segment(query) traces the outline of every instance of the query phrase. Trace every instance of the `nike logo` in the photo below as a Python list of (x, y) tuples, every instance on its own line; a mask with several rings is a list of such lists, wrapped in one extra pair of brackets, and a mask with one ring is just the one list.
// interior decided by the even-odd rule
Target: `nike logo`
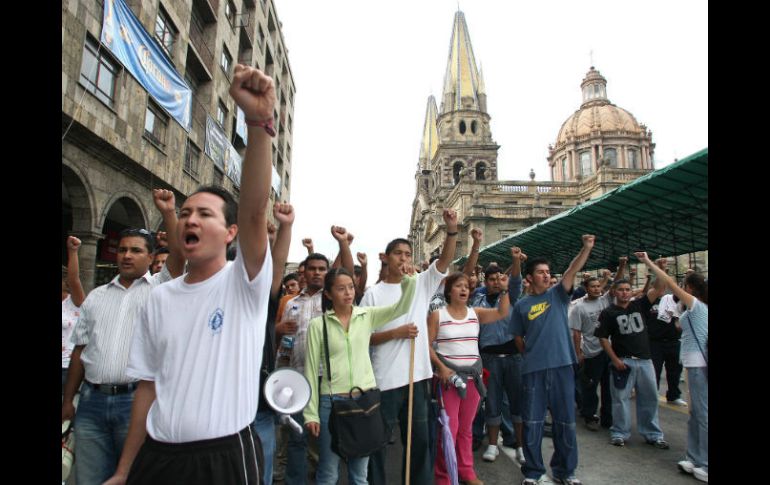
[(543, 302), (538, 304), (531, 307), (528, 314), (528, 318), (530, 321), (535, 319), (544, 313), (550, 306), (547, 302)]

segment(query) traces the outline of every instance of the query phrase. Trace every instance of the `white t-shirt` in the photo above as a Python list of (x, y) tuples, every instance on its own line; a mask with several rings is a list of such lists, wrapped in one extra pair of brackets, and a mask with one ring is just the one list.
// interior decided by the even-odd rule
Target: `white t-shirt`
[(80, 315), (80, 310), (72, 301), (71, 295), (68, 295), (62, 302), (62, 368), (65, 369), (69, 367), (71, 353), (75, 346), (71, 339), (71, 335)]
[(658, 319), (670, 323), (673, 317), (678, 318), (682, 315), (681, 314), (678, 303), (673, 300), (674, 294), (667, 294), (661, 297), (658, 307)]
[(242, 258), (242, 251), (238, 248), (236, 259), (205, 281), (193, 284), (184, 283), (184, 275), (153, 290), (145, 308), (138, 314), (127, 370), (131, 377), (155, 382), (156, 398), (147, 416), (147, 432), (154, 439), (162, 442), (177, 443), (216, 438), (237, 433), (253, 421), (258, 407), (261, 367), (269, 293), (272, 280), (272, 261), (269, 249), (259, 274), (250, 282)]
[[(430, 378), (432, 374), (428, 343), (427, 317), (430, 301), (446, 274), (439, 272), (434, 261), (426, 271), (418, 274), (414, 299), (407, 314), (395, 319), (379, 328), (376, 332), (388, 331), (408, 323), (414, 323), (418, 329), (418, 335), (415, 341), (414, 382)], [(398, 388), (409, 384), (410, 339), (394, 339), (382, 344), (370, 346), (371, 359), (377, 384), (382, 391)], [(367, 290), (360, 304), (361, 307), (370, 306), (386, 306), (394, 304), (401, 298), (401, 283), (386, 283), (382, 281)]]

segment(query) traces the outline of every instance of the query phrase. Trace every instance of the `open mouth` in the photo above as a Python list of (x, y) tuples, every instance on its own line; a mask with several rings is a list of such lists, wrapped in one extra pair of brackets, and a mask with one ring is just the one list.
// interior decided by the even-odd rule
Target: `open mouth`
[(199, 239), (197, 235), (190, 233), (189, 233), (185, 235), (184, 240), (185, 246), (188, 247), (196, 245), (199, 241)]

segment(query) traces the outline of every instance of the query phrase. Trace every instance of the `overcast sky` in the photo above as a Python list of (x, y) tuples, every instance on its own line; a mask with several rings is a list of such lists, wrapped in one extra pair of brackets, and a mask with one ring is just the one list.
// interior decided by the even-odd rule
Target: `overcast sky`
[[(459, 4), (454, 0), (329, 1), (275, 0), (296, 87), (290, 200), (297, 212), (289, 261), (300, 261), (306, 254), (300, 238), (312, 236), (317, 250), (332, 258), (338, 249), (329, 231), (332, 224), (346, 226), (355, 236), (353, 251), (366, 251), (370, 261), (370, 285), (376, 281), (377, 255), (393, 237), (407, 237), (427, 98), (434, 94), (439, 110), (453, 20)], [(499, 146), (498, 171), (500, 180), (527, 180), (530, 167), (536, 172), (536, 180), (550, 181), (546, 158), (548, 145), (554, 143), (561, 125), (581, 104), (580, 84), (592, 63), (606, 79), (609, 102), (627, 110), (653, 132), (655, 167), (660, 168), (708, 146), (708, 6), (703, 0), (596, 1), (551, 1), (529, 2), (466, 0), (459, 3), (467, 22), (476, 60), (483, 69), (492, 136)]]

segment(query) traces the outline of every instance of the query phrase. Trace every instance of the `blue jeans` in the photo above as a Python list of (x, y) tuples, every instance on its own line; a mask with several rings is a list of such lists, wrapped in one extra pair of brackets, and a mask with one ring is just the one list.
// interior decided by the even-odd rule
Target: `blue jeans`
[[(322, 395), (320, 398), (320, 425), (319, 448), (320, 455), (316, 479), (316, 485), (336, 485), (338, 481), (340, 464), (341, 458), (331, 450), (331, 436), (329, 430), (329, 418), (331, 411), (331, 407), (332, 399), (337, 400), (346, 398), (337, 396)], [(367, 469), (369, 457), (351, 459), (347, 461), (348, 475), (348, 483), (351, 485), (367, 485)]]
[(612, 426), (612, 399), (610, 389), (611, 384), (610, 379), (609, 358), (603, 350), (600, 354), (590, 358), (585, 358), (579, 374), (579, 381), (582, 388), (582, 405), (580, 408), (580, 415), (587, 421), (591, 419), (598, 414), (599, 406), (599, 399), (597, 396), (597, 389), (601, 384), (601, 417), (600, 421), (602, 426), (608, 428)]
[(79, 485), (100, 485), (114, 474), (123, 448), (129, 425), (134, 392), (114, 395), (108, 395), (96, 390), (89, 383), (84, 383), (80, 391), (80, 398), (75, 417), (75, 467)]
[(708, 382), (704, 367), (687, 368), (688, 376), (688, 383), (690, 395), (690, 418), (688, 422), (688, 434), (686, 458), (698, 467), (702, 467), (708, 472)]
[(521, 367), (522, 356), (518, 354), (501, 357), (495, 354), (481, 353), (483, 365), (490, 373), (488, 381), (485, 409), (485, 420), (487, 425), (497, 426), (501, 425), (503, 412), (504, 396), (507, 397), (510, 414), (514, 423), (521, 422), (521, 396), (522, 392)]
[(273, 466), (273, 460), (276, 442), (276, 414), (271, 410), (257, 412), (255, 420), (251, 424), (253, 430), (259, 437), (261, 442), (264, 458), (263, 483), (268, 485), (272, 484)]
[(543, 425), (547, 408), (550, 409), (553, 420), (553, 442), (555, 450), (550, 462), (553, 478), (565, 479), (573, 476), (578, 463), (578, 453), (576, 439), (575, 412), (575, 374), (573, 365), (571, 365), (522, 374), (523, 394), (521, 410), (522, 412), (524, 444), (523, 449), (526, 462), (521, 469), (525, 478), (538, 480), (546, 471), (542, 456)]
[(619, 390), (613, 383), (611, 386), (613, 423), (610, 429), (611, 438), (619, 437), (626, 440), (630, 437), (631, 425), (630, 398), (632, 388), (636, 390), (637, 431), (648, 441), (662, 440), (664, 436), (658, 422), (658, 397), (653, 364), (650, 359), (641, 359), (623, 358), (621, 359), (630, 370), (625, 388)]
[[(436, 447), (430, 443), (436, 437), (429, 434), (428, 417), (431, 378), (414, 383), (410, 477), (411, 483), (428, 485), (433, 483), (434, 477), (430, 450)], [(386, 478), (386, 446), (371, 455), (369, 462), (369, 483), (373, 485), (390, 485), (398, 483), (404, 483), (405, 475), (406, 450), (408, 419), (408, 393), (409, 385), (381, 392), (381, 405), (382, 413), (388, 427), (388, 434), (394, 425), (399, 424), (403, 449), (400, 480), (394, 476), (394, 471), (390, 470), (390, 479)]]
[(308, 461), (307, 452), (307, 431), (304, 430), (304, 417), (302, 412), (292, 415), (292, 417), (299, 425), (303, 427), (303, 434), (299, 435), (293, 431), (288, 430), (287, 455), (287, 462), (285, 472), (285, 481), (286, 485), (305, 485), (307, 482), (307, 465)]

